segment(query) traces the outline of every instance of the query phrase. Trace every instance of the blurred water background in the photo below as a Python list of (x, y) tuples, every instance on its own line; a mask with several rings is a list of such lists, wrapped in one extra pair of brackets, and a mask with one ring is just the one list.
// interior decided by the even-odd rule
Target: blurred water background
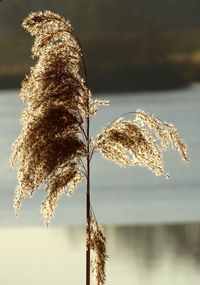
[[(200, 196), (199, 164), (200, 146), (199, 124), (200, 118), (200, 104), (199, 97), (200, 87), (197, 85), (190, 88), (177, 91), (166, 91), (154, 93), (124, 94), (99, 94), (97, 97), (110, 100), (110, 106), (101, 109), (91, 122), (92, 136), (96, 134), (111, 121), (123, 113), (133, 110), (142, 109), (148, 112), (157, 114), (161, 119), (174, 123), (183, 139), (188, 144), (190, 162), (189, 167), (185, 167), (176, 152), (172, 151), (166, 153), (166, 171), (170, 173), (172, 179), (168, 180), (162, 177), (157, 177), (144, 168), (121, 168), (103, 158), (96, 153), (92, 162), (92, 203), (95, 209), (97, 216), (101, 217), (101, 222), (105, 224), (132, 224), (192, 222), (200, 221)], [(41, 223), (38, 207), (45, 195), (44, 191), (40, 191), (31, 199), (25, 201), (20, 219), (15, 219), (11, 206), (13, 193), (16, 183), (16, 171), (10, 172), (9, 160), (12, 144), (20, 132), (20, 112), (24, 107), (18, 96), (18, 91), (1, 91), (0, 100), (0, 119), (1, 139), (0, 152), (1, 162), (0, 166), (1, 180), (1, 193), (2, 197), (0, 211), (3, 217), (0, 221), (0, 226), (16, 226), (31, 225), (40, 225)], [(85, 198), (85, 183), (79, 185), (79, 189), (72, 198), (62, 197), (54, 221), (54, 225), (71, 224), (83, 224), (85, 217), (85, 206), (83, 202)]]
[(200, 175), (199, 171), (200, 143), (199, 125), (200, 119), (200, 2), (183, 0), (160, 0), (148, 1), (126, 0), (122, 2), (118, 0), (58, 0), (42, 0), (38, 1), (24, 0), (1, 0), (0, 5), (0, 268), (0, 285), (42, 285), (69, 284), (76, 285), (85, 284), (85, 185), (81, 183), (73, 197), (62, 197), (56, 210), (56, 215), (48, 229), (44, 229), (40, 211), (40, 204), (45, 195), (42, 189), (31, 199), (25, 201), (19, 218), (15, 218), (12, 206), (16, 179), (16, 170), (10, 171), (9, 160), (12, 144), (19, 134), (21, 126), (19, 122), (20, 113), (24, 107), (18, 96), (21, 81), (34, 63), (30, 56), (31, 47), (33, 40), (21, 27), (22, 20), (32, 11), (51, 10), (71, 20), (82, 44), (88, 68), (89, 84), (96, 97), (110, 100), (110, 107), (102, 109), (92, 121), (92, 132), (94, 136), (109, 122), (124, 112), (142, 109), (155, 114), (165, 121), (174, 123), (189, 148), (190, 167), (184, 167), (176, 152), (170, 151), (165, 154), (166, 170), (172, 175), (170, 180), (153, 176), (146, 168), (120, 168), (95, 154), (92, 164), (92, 204), (99, 222), (104, 225), (108, 244), (109, 262), (107, 268), (107, 285), (184, 285), (200, 283)]
[[(120, 168), (96, 154), (92, 163), (92, 203), (99, 222), (105, 225), (110, 260), (107, 269), (108, 280), (106, 284), (150, 284), (155, 285), (176, 284), (185, 285), (189, 283), (194, 284), (200, 281), (200, 186), (199, 165), (200, 143), (199, 127), (200, 117), (199, 85), (194, 85), (189, 88), (172, 91), (149, 92), (122, 94), (98, 94), (99, 98), (110, 99), (110, 107), (104, 107), (92, 121), (92, 132), (94, 136), (104, 126), (123, 112), (140, 109), (156, 114), (164, 120), (173, 122), (188, 145), (190, 161), (189, 167), (184, 167), (176, 152), (166, 152), (166, 169), (171, 175), (171, 179), (167, 180), (153, 176), (146, 168)], [(42, 189), (32, 198), (25, 201), (19, 218), (15, 218), (12, 206), (13, 195), (16, 182), (16, 172), (10, 172), (8, 160), (13, 142), (18, 135), (21, 127), (19, 121), (20, 113), (24, 106), (18, 97), (19, 91), (3, 90), (0, 94), (0, 128), (1, 132), (0, 149), (1, 162), (0, 167), (1, 178), (0, 195), (0, 234), (1, 238), (0, 249), (0, 262), (2, 269), (0, 280), (2, 284), (53, 284), (57, 283), (62, 284), (69, 282), (77, 285), (84, 282), (84, 231), (83, 226), (85, 222), (85, 185), (81, 184), (73, 197), (62, 197), (51, 225), (49, 229), (43, 229), (39, 206), (45, 194)]]

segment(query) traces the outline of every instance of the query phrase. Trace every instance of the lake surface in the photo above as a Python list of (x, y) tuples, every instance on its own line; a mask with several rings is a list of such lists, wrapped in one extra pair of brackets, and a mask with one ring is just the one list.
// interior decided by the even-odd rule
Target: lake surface
[[(200, 222), (200, 177), (199, 168), (200, 146), (200, 134), (199, 130), (200, 120), (200, 86), (193, 87), (193, 88), (170, 92), (131, 94), (122, 94), (114, 96), (102, 94), (98, 97), (110, 99), (110, 107), (104, 107), (92, 121), (92, 130), (93, 136), (112, 120), (121, 114), (132, 110), (141, 109), (156, 114), (163, 120), (174, 123), (183, 139), (188, 144), (190, 162), (189, 167), (185, 167), (176, 152), (172, 151), (166, 153), (166, 171), (171, 174), (171, 180), (155, 176), (146, 169), (137, 167), (133, 168), (121, 168), (102, 158), (98, 154), (93, 158), (91, 175), (92, 185), (92, 203), (98, 217), (103, 224), (124, 224), (128, 225), (139, 224)], [(44, 192), (40, 191), (31, 199), (27, 199), (23, 205), (20, 218), (16, 219), (13, 214), (12, 203), (16, 180), (16, 173), (10, 171), (9, 160), (12, 144), (19, 134), (21, 127), (19, 121), (20, 112), (24, 107), (18, 97), (17, 91), (2, 91), (0, 95), (0, 195), (0, 226), (21, 226), (28, 225), (41, 225), (41, 219), (39, 210), (41, 201), (45, 196)], [(80, 184), (77, 191), (72, 198), (62, 197), (59, 203), (53, 225), (79, 225), (84, 223), (85, 213), (85, 184)]]
[[(111, 226), (105, 227), (105, 231), (107, 239), (109, 258), (109, 262), (107, 266), (107, 280), (106, 285), (147, 285), (169, 285), (174, 284), (178, 285), (199, 284), (200, 280), (200, 224), (189, 225), (158, 226)], [(47, 229), (27, 227), (23, 228), (0, 228), (0, 262), (1, 266), (0, 283), (6, 285), (14, 284), (19, 285), (42, 285), (46, 284), (51, 285), (60, 284), (58, 285), (71, 284), (76, 285), (85, 284), (85, 246), (84, 241), (85, 237), (83, 227), (72, 227), (60, 228), (51, 227)]]
[[(91, 124), (93, 136), (112, 120), (122, 113), (139, 109), (156, 114), (163, 120), (174, 123), (183, 139), (187, 142), (189, 149), (190, 162), (189, 167), (184, 167), (177, 154), (172, 151), (166, 154), (166, 169), (171, 175), (171, 179), (167, 180), (153, 176), (149, 171), (143, 168), (128, 168), (122, 169), (96, 155), (92, 164), (92, 204), (99, 222), (104, 224), (110, 258), (107, 268), (107, 280), (106, 285), (169, 285), (174, 284), (178, 285), (199, 284), (200, 280), (200, 174), (199, 170), (200, 144), (199, 126), (200, 122), (200, 88), (197, 84), (189, 89), (169, 92), (113, 95), (99, 94), (98, 97), (110, 99), (110, 107), (101, 110)], [(85, 284), (85, 235), (83, 226), (85, 222), (85, 185), (82, 184), (72, 198), (63, 197), (59, 203), (55, 217), (49, 229), (43, 229), (40, 213), (40, 204), (45, 195), (41, 189), (33, 198), (25, 201), (19, 218), (15, 218), (12, 206), (13, 195), (16, 182), (16, 171), (10, 172), (9, 159), (12, 144), (20, 132), (19, 115), (24, 106), (18, 99), (18, 91), (0, 91), (0, 241), (0, 264), (1, 268), (0, 283), (4, 285), (17, 284), (24, 285)]]

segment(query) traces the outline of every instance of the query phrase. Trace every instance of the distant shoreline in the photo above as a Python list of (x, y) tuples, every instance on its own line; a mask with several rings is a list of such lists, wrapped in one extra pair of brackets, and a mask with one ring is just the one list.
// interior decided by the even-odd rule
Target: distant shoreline
[[(105, 72), (94, 70), (90, 70), (89, 75), (89, 85), (91, 89), (95, 92), (115, 92), (119, 93), (123, 92), (142, 91), (154, 91), (165, 90), (178, 89), (186, 87), (194, 82), (199, 82), (200, 78), (193, 77), (189, 79), (184, 76), (180, 71), (168, 66), (152, 66), (154, 67), (142, 66), (144, 67), (127, 68), (129, 67), (123, 68), (117, 71), (104, 73)], [(0, 90), (9, 89), (19, 89), (23, 80), (26, 75), (0, 75)]]

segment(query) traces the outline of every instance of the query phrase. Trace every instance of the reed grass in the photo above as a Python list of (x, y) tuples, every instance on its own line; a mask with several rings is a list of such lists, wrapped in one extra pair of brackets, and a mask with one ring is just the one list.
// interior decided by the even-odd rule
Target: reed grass
[[(71, 196), (76, 189), (78, 184), (85, 178), (87, 182), (86, 197), (86, 218), (87, 222), (86, 233), (86, 285), (90, 285), (90, 272), (92, 267), (97, 285), (105, 285), (106, 275), (105, 265), (108, 258), (106, 248), (106, 239), (102, 228), (98, 223), (91, 207), (90, 198), (91, 193), (90, 184), (90, 163), (95, 151), (99, 151), (104, 157), (122, 166), (144, 166), (156, 175), (169, 177), (164, 168), (163, 154), (170, 146), (178, 151), (184, 161), (188, 162), (187, 147), (172, 125), (162, 121), (153, 115), (140, 110), (123, 115), (112, 122), (95, 138), (90, 137), (90, 126), (91, 120), (101, 106), (108, 105), (108, 101), (94, 100), (88, 86), (86, 65), (80, 43), (69, 21), (50, 11), (45, 11), (30, 14), (23, 22), (23, 26), (35, 39), (32, 49), (32, 56), (38, 60), (22, 84), (20, 96), (22, 100), (26, 102), (26, 107), (21, 116), (22, 130), (13, 147), (11, 162), (11, 166), (17, 166), (18, 172), (18, 183), (15, 194), (14, 205), (17, 215), (23, 200), (37, 192), (42, 185), (48, 194), (41, 205), (41, 211), (46, 225), (48, 225), (54, 214), (60, 196), (66, 193)], [(125, 119), (128, 114), (135, 118)], [(90, 251), (93, 255), (91, 263)]]

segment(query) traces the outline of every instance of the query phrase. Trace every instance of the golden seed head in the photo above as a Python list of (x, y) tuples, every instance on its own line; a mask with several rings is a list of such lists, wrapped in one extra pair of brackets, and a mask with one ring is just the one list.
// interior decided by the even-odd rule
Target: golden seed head
[(169, 175), (164, 172), (163, 151), (168, 149), (170, 145), (180, 153), (181, 157), (184, 161), (188, 161), (187, 151), (187, 147), (177, 133), (173, 126), (160, 120), (153, 115), (144, 112), (139, 109), (136, 113), (136, 118), (132, 121), (127, 121), (122, 118), (120, 118), (112, 123), (99, 134), (96, 144), (96, 146), (105, 158), (109, 159), (122, 166), (131, 165), (146, 166), (155, 174), (159, 176), (163, 175), (167, 178)]
[(93, 216), (94, 215), (91, 215), (90, 224), (90, 240), (91, 241), (87, 240), (87, 244), (90, 244), (91, 254), (92, 252), (92, 261), (91, 266), (92, 264), (92, 270), (94, 274), (95, 280), (97, 285), (104, 285), (106, 280), (106, 263), (108, 259), (108, 257), (106, 245), (106, 239), (104, 234), (103, 229), (97, 222)]
[(13, 147), (11, 162), (13, 166), (16, 164), (18, 168), (18, 184), (15, 195), (14, 206), (18, 212), (23, 199), (35, 193), (40, 186), (44, 185), (48, 195), (42, 206), (42, 212), (47, 224), (53, 215), (58, 199), (65, 192), (72, 193), (83, 176), (80, 169), (80, 158), (86, 156), (86, 148), (81, 129), (88, 114), (88, 102), (92, 102), (91, 93), (86, 86), (79, 73), (81, 62), (81, 55), (80, 48), (70, 23), (60, 16), (49, 11), (32, 13), (23, 21), (23, 27), (29, 31), (35, 38), (35, 42), (32, 50), (33, 56), (38, 58), (36, 65), (32, 67), (30, 73), (23, 82), (20, 97), (27, 103), (26, 108), (22, 113), (21, 119), (23, 127), (20, 135), (17, 139)]

